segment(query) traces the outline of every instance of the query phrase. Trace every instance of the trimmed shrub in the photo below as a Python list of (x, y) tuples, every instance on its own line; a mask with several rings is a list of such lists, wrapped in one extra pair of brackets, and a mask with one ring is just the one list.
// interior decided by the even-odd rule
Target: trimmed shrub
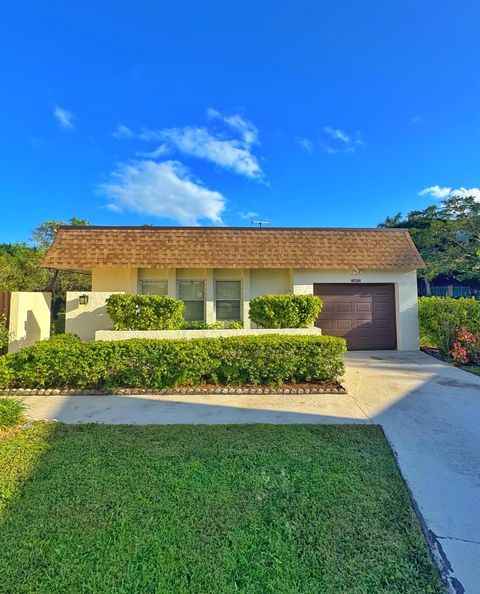
[(189, 339), (133, 339), (122, 341), (103, 342), (99, 341), (62, 343), (62, 341), (43, 341), (6, 356), (0, 360), (0, 388), (60, 388), (64, 387), (98, 389), (108, 389), (116, 387), (168, 388), (180, 385), (199, 385), (203, 383), (228, 384), (255, 384), (278, 385), (283, 383), (316, 380), (337, 380), (344, 372), (343, 354), (346, 350), (345, 341), (341, 338), (325, 336), (283, 336), (270, 334), (263, 336), (241, 336)]
[(22, 401), (18, 399), (10, 397), (0, 397), (0, 429), (17, 426), (19, 424), (24, 420), (26, 407)]
[(319, 297), (312, 295), (275, 294), (273, 295), (264, 295), (254, 298), (250, 303), (249, 317), (258, 326), (264, 328), (302, 328), (310, 326), (318, 316), (321, 311), (323, 303)]
[(181, 329), (183, 325), (185, 306), (183, 302), (169, 296), (126, 294), (113, 294), (107, 300), (107, 312), (114, 324), (115, 330), (172, 330)]
[(480, 332), (480, 302), (472, 298), (462, 298), (456, 299), (449, 297), (421, 297), (419, 301), (419, 323), (421, 340), (426, 342), (431, 346), (437, 347), (443, 354), (448, 355), (452, 349), (460, 331), (464, 330), (475, 334)]

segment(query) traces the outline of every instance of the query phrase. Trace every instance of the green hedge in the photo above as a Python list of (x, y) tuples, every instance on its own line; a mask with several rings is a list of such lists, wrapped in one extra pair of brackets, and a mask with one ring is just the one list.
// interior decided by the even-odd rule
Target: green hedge
[(281, 336), (272, 334), (263, 336), (254, 336), (159, 340), (139, 339), (107, 342), (64, 340), (43, 341), (0, 358), (0, 388), (60, 388), (65, 387), (99, 389), (122, 387), (166, 388), (182, 385), (199, 385), (203, 383), (230, 384), (259, 384), (272, 385), (290, 381), (335, 380), (342, 376), (344, 370), (343, 355), (346, 349), (344, 339), (327, 336)]
[(453, 347), (453, 343), (456, 339), (460, 330), (464, 329), (475, 334), (480, 332), (480, 302), (472, 298), (462, 298), (456, 299), (449, 297), (421, 297), (419, 301), (419, 315), (420, 335), (422, 342), (426, 342), (430, 346), (434, 346), (440, 349), (446, 356)]
[(251, 300), (250, 305), (249, 317), (258, 326), (264, 328), (301, 328), (310, 326), (318, 316), (322, 308), (322, 302), (319, 297), (312, 295), (275, 294), (273, 295), (262, 295)]
[(184, 316), (185, 306), (183, 302), (169, 296), (126, 294), (113, 294), (107, 300), (107, 312), (114, 324), (115, 330), (173, 330), (180, 329), (184, 323)]

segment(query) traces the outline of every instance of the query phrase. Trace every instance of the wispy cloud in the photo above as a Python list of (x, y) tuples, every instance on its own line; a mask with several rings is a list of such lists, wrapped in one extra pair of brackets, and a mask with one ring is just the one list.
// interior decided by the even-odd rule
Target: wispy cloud
[(221, 121), (234, 130), (240, 133), (244, 142), (248, 145), (255, 144), (258, 140), (258, 130), (254, 124), (239, 114), (226, 115), (210, 107), (207, 111), (207, 116), (211, 119), (216, 119)]
[(358, 134), (354, 137), (343, 130), (339, 128), (334, 128), (330, 126), (325, 126), (323, 130), (325, 134), (329, 137), (329, 141), (323, 141), (322, 146), (325, 151), (330, 154), (345, 153), (354, 153), (358, 147), (366, 145), (365, 143)]
[(415, 125), (417, 125), (423, 123), (424, 119), (421, 115), (415, 115), (410, 118), (410, 122)]
[(354, 153), (360, 147), (365, 145), (358, 132), (354, 135), (347, 133), (343, 129), (330, 126), (323, 127), (323, 136), (317, 139), (300, 136), (295, 137), (295, 142), (308, 153), (312, 154), (317, 146), (327, 154), (349, 153)]
[(140, 160), (129, 163), (121, 163), (111, 174), (111, 181), (98, 186), (99, 191), (109, 199), (108, 208), (114, 211), (119, 212), (126, 210), (158, 217), (165, 217), (186, 225), (198, 225), (200, 220), (205, 219), (215, 223), (221, 223), (221, 214), (225, 207), (225, 197), (218, 192), (207, 189), (197, 180), (193, 180), (189, 170), (181, 163), (177, 161), (167, 161), (159, 163), (151, 160)]
[(224, 139), (209, 132), (206, 128), (200, 127), (169, 128), (161, 133), (165, 143), (176, 149), (183, 154), (207, 160), (219, 166), (253, 179), (260, 179), (263, 174), (258, 161), (251, 151), (249, 146), (236, 139)]
[(112, 135), (114, 138), (119, 139), (133, 138), (136, 134), (130, 128), (125, 125), (121, 123), (118, 123), (116, 128)]
[(244, 212), (242, 211), (238, 213), (239, 217), (244, 220), (250, 220), (250, 221), (255, 218), (260, 216), (261, 215), (257, 212), (253, 211), (248, 211)]
[(439, 199), (443, 199), (454, 196), (461, 197), (466, 197), (473, 196), (475, 200), (480, 201), (480, 189), (475, 187), (470, 189), (463, 187), (456, 188), (446, 187), (442, 187), (438, 185), (433, 186), (427, 187), (417, 193), (421, 196), (427, 195), (433, 198)]
[(210, 107), (207, 111), (207, 119), (219, 122), (223, 129), (201, 126), (188, 126), (162, 129), (158, 130), (146, 128), (142, 128), (140, 132), (135, 132), (122, 124), (118, 126), (114, 134), (118, 138), (133, 137), (144, 142), (160, 142), (159, 147), (152, 151), (138, 151), (137, 155), (154, 159), (163, 156), (168, 152), (180, 154), (205, 160), (235, 173), (258, 181), (263, 180), (264, 175), (258, 160), (253, 151), (252, 146), (258, 143), (258, 131), (254, 124), (238, 113), (226, 115)]
[(56, 119), (61, 127), (67, 130), (74, 130), (74, 118), (73, 114), (69, 111), (57, 105), (54, 110), (53, 114)]
[(295, 140), (297, 144), (301, 147), (307, 152), (311, 154), (313, 153), (314, 149), (314, 142), (305, 137), (296, 137)]

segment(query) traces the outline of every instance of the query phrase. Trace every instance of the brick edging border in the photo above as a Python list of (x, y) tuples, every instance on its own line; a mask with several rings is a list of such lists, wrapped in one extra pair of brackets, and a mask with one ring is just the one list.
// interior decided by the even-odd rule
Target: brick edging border
[(324, 389), (320, 387), (313, 386), (310, 388), (298, 388), (294, 386), (266, 387), (257, 387), (248, 388), (219, 386), (215, 388), (203, 388), (200, 386), (194, 387), (171, 389), (120, 388), (108, 391), (101, 390), (81, 389), (22, 389), (24, 388), (0, 390), (0, 395), (9, 395), (22, 396), (31, 395), (35, 396), (52, 395), (138, 395), (146, 394), (151, 395), (208, 395), (221, 394), (228, 395), (235, 394), (239, 395), (262, 394), (270, 395), (287, 394), (299, 395), (312, 394), (348, 394), (346, 388), (342, 386), (335, 388)]

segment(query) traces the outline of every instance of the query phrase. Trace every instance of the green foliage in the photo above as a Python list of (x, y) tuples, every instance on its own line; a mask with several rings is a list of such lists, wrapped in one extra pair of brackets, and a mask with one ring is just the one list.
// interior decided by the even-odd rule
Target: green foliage
[(22, 422), (25, 416), (26, 405), (19, 399), (8, 397), (0, 397), (0, 429), (16, 426)]
[(0, 351), (8, 347), (10, 335), (7, 325), (7, 319), (5, 313), (0, 316)]
[(249, 317), (257, 326), (265, 328), (301, 328), (310, 326), (318, 316), (322, 308), (322, 302), (319, 297), (312, 295), (274, 294), (276, 295), (264, 295), (254, 298), (250, 303)]
[(162, 340), (140, 339), (106, 342), (83, 342), (72, 339), (43, 341), (0, 358), (0, 388), (16, 387), (31, 388), (73, 387), (99, 389), (118, 387), (168, 388), (180, 385), (199, 385), (203, 383), (231, 384), (259, 384), (274, 385), (289, 381), (334, 380), (342, 376), (344, 370), (343, 355), (346, 349), (345, 341), (341, 338), (325, 336), (283, 336), (273, 334), (262, 336), (241, 336), (189, 339), (166, 339)]
[(13, 244), (0, 244), (0, 287), (6, 291), (34, 291), (43, 289), (46, 285), (48, 281), (48, 272), (40, 267), (43, 257), (43, 252), (37, 248), (29, 246), (24, 243), (15, 243)]
[(461, 329), (474, 333), (480, 332), (480, 302), (472, 298), (462, 298), (456, 299), (449, 297), (421, 297), (419, 301), (419, 313), (420, 335), (422, 339), (427, 341), (429, 345), (439, 348), (443, 354), (448, 355)]
[(183, 302), (169, 296), (126, 294), (113, 294), (107, 300), (107, 312), (114, 323), (115, 330), (175, 330), (183, 327), (185, 306)]
[(460, 281), (480, 280), (480, 260), (478, 254), (480, 247), (480, 203), (476, 201), (474, 197), (459, 197), (453, 196), (442, 201), (441, 207), (433, 205), (421, 211), (412, 211), (405, 218), (399, 213), (393, 217), (388, 217), (379, 227), (402, 227), (408, 229), (427, 266), (426, 270), (420, 270), (419, 275), (427, 280), (431, 280), (440, 275), (445, 275), (453, 279)]

